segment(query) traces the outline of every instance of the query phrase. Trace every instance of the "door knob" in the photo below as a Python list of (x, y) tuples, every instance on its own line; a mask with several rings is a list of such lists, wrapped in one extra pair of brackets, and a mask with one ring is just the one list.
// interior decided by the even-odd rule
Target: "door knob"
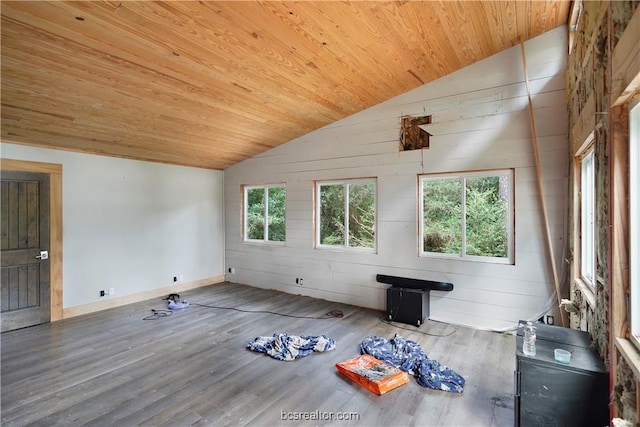
[(40, 255), (35, 256), (36, 259), (40, 259), (44, 260), (48, 259), (48, 251), (40, 251)]

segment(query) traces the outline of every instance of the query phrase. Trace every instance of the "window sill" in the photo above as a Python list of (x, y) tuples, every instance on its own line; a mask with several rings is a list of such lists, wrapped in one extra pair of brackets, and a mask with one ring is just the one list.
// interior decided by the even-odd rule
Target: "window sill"
[(259, 246), (270, 246), (283, 247), (287, 244), (284, 242), (271, 241), (251, 240), (243, 240), (242, 242), (243, 244), (247, 244)]
[(431, 252), (419, 252), (418, 257), (424, 259), (441, 259), (457, 261), (472, 262), (476, 262), (489, 264), (506, 265), (515, 265), (515, 263), (512, 259), (508, 258), (487, 257), (479, 256), (461, 256), (457, 254), (450, 254)]
[(574, 281), (578, 288), (581, 292), (591, 309), (596, 309), (596, 301), (595, 294), (592, 288), (585, 282), (580, 278), (575, 278)]
[(629, 365), (633, 372), (636, 379), (640, 379), (640, 352), (636, 346), (629, 340), (624, 338), (616, 337), (615, 340), (615, 345), (621, 355), (626, 361)]
[(344, 253), (367, 254), (377, 254), (377, 250), (374, 248), (361, 248), (341, 246), (318, 245), (314, 248), (317, 250), (339, 252)]

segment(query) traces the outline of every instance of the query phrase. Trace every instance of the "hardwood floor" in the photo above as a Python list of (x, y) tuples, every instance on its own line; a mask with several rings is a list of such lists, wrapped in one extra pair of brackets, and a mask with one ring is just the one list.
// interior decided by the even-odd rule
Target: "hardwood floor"
[[(56, 322), (1, 334), (1, 425), (182, 426), (209, 424), (213, 425), (464, 426), (513, 426), (513, 372), (515, 365), (515, 336), (472, 329), (430, 321), (418, 328), (398, 323), (391, 325), (383, 321), (383, 312), (230, 283), (224, 283), (186, 292), (180, 296), (192, 304), (189, 308), (152, 320), (142, 320), (154, 310), (166, 309), (166, 300), (151, 300)], [(412, 377), (409, 383), (378, 397), (339, 374), (333, 365), (359, 354), (359, 344), (368, 335), (392, 338), (395, 333), (419, 343), (429, 356), (459, 373), (467, 380), (464, 393), (457, 394), (423, 388)], [(277, 331), (294, 335), (327, 335), (337, 341), (334, 351), (313, 354), (292, 362), (278, 361), (266, 355), (246, 350), (246, 344), (258, 336), (271, 335)], [(203, 307), (193, 303), (250, 310), (270, 311), (298, 316), (322, 317), (331, 310), (341, 310), (345, 317), (316, 319), (287, 317), (264, 312), (258, 313)], [(333, 419), (292, 420), (287, 418), (302, 416)]]

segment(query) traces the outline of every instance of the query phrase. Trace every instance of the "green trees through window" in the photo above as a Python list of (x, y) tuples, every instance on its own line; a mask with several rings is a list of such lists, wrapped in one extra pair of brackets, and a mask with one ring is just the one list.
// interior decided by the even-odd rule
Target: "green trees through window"
[(320, 246), (331, 246), (353, 248), (375, 248), (376, 204), (376, 190), (374, 181), (347, 181), (336, 183), (317, 183), (317, 190), (318, 242)]
[(461, 252), (461, 233), (462, 197), (460, 179), (439, 179), (437, 180), (423, 180), (423, 189), (422, 193), (423, 205), (423, 251), (441, 253), (456, 254)]
[(286, 237), (285, 216), (286, 194), (286, 190), (284, 186), (252, 186), (250, 187), (245, 187), (245, 240), (252, 240), (274, 242), (284, 242)]
[[(513, 252), (513, 170), (503, 170), (475, 173), (427, 175), (420, 176), (420, 218), (420, 255), (437, 254), (448, 255), (457, 257), (494, 260), (498, 262), (512, 262)], [(336, 248), (371, 251), (376, 249), (376, 222), (377, 200), (375, 179), (350, 179), (348, 180), (317, 182), (315, 207), (316, 245), (320, 248)], [(286, 204), (286, 190), (284, 184), (276, 185), (244, 186), (244, 240), (252, 242), (284, 243), (286, 236), (285, 212)]]
[(512, 175), (511, 171), (497, 171), (490, 174), (474, 174), (426, 176), (421, 177), (422, 211), (421, 238), (422, 245), (421, 253), (435, 253), (457, 255), (462, 257), (471, 256), (509, 259), (511, 252), (511, 199)]

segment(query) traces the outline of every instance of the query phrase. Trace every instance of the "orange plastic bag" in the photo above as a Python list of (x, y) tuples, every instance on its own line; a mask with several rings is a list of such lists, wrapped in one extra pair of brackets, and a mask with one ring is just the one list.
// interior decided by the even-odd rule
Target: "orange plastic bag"
[(408, 382), (409, 378), (407, 373), (384, 362), (379, 360), (368, 354), (366, 354), (335, 364), (336, 368), (344, 375), (365, 388), (379, 395), (381, 395)]

